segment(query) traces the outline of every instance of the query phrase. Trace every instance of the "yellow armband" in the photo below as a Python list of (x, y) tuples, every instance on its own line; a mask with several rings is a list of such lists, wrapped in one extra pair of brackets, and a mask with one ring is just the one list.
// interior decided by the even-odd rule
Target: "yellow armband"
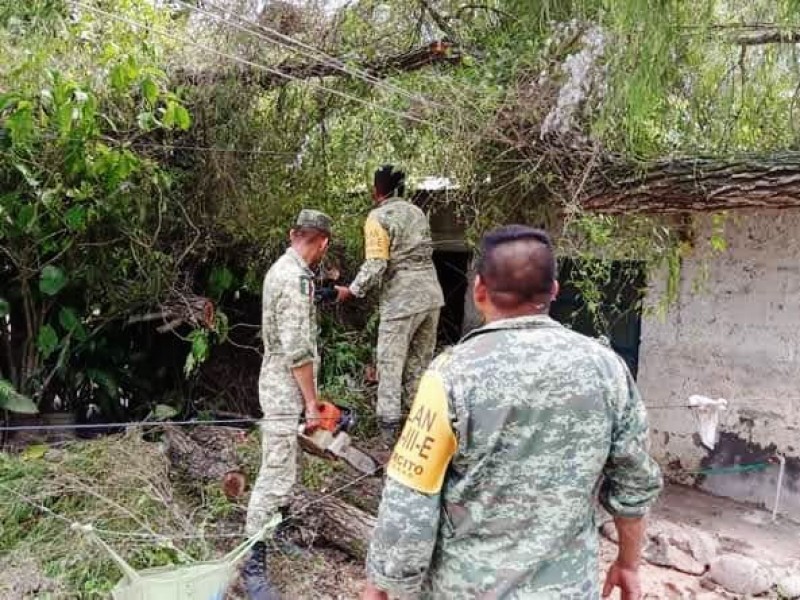
[(400, 438), (395, 447), (387, 472), (388, 476), (402, 484), (421, 493), (432, 494), (438, 493), (441, 489), (448, 466), (456, 450), (457, 442), (450, 423), (446, 393), (442, 380), (436, 373), (428, 372), (422, 377), (417, 394)]
[(390, 253), (390, 242), (388, 233), (374, 217), (368, 217), (364, 225), (365, 245), (365, 259), (379, 259), (388, 260)]

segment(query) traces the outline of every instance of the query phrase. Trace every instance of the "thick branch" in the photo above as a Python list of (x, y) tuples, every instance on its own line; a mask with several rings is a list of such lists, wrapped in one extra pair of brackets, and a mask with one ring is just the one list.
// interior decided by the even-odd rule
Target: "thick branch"
[[(288, 62), (270, 67), (270, 71), (262, 69), (242, 69), (233, 71), (197, 72), (184, 71), (178, 74), (179, 78), (205, 84), (223, 81), (232, 76), (251, 84), (267, 89), (281, 85), (293, 80), (303, 80), (318, 77), (340, 77), (348, 75), (343, 69), (347, 69), (347, 63), (339, 58), (324, 61), (304, 62)], [(462, 57), (457, 47), (446, 41), (437, 41), (406, 53), (380, 58), (357, 65), (358, 69), (366, 72), (373, 77), (382, 78), (397, 72), (412, 72), (436, 64), (458, 64)]]
[(589, 190), (580, 203), (588, 211), (608, 213), (714, 211), (753, 207), (779, 208), (800, 207), (800, 152), (786, 152), (781, 154), (728, 159), (707, 158), (662, 160), (644, 164), (614, 164), (609, 161), (599, 166)]
[(751, 46), (778, 43), (800, 43), (800, 31), (796, 30), (781, 30), (777, 28), (769, 28), (761, 30), (757, 30), (745, 33), (738, 34), (732, 39), (736, 44), (744, 46)]
[(304, 488), (299, 488), (295, 494), (291, 504), (292, 514), (302, 526), (304, 537), (318, 538), (326, 543), (336, 547), (357, 559), (364, 560), (371, 535), (377, 519), (372, 515), (344, 501), (332, 496), (323, 496)]

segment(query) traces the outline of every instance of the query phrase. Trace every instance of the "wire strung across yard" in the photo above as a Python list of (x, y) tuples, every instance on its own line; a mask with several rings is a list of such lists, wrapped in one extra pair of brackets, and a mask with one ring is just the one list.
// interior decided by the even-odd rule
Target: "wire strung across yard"
[(236, 425), (248, 424), (253, 425), (266, 422), (298, 420), (298, 423), (304, 422), (303, 418), (299, 419), (295, 416), (273, 416), (274, 417), (230, 419), (205, 420), (165, 421), (136, 421), (109, 423), (88, 424), (30, 425), (23, 425), (0, 427), (0, 432), (29, 431), (58, 431), (96, 429), (101, 430), (142, 427), (187, 426)]

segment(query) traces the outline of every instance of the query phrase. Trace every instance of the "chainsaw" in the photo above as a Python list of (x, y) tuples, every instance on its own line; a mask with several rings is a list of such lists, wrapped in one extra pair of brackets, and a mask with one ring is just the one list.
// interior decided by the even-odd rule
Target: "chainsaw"
[(317, 404), (320, 415), (319, 426), (311, 432), (305, 432), (305, 425), (301, 425), (298, 434), (300, 443), (304, 450), (310, 453), (327, 458), (340, 458), (362, 473), (369, 474), (375, 473), (377, 469), (377, 464), (372, 458), (352, 445), (352, 440), (349, 433), (356, 424), (356, 415), (352, 409), (335, 405), (330, 402), (324, 401)]

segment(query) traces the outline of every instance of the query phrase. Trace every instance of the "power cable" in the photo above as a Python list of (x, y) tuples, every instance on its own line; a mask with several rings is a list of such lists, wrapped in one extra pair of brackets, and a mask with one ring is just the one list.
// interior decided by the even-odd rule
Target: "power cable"
[[(236, 13), (232, 13), (238, 21), (259, 29), (275, 37), (274, 38), (240, 26), (221, 15), (215, 14), (185, 0), (175, 0), (180, 4), (198, 13), (206, 15), (218, 21), (265, 41), (293, 51), (303, 56), (316, 60), (341, 72), (355, 77), (373, 85), (404, 96), (415, 101), (420, 101), (426, 104), (440, 108), (447, 108), (441, 104), (380, 79), (364, 70), (353, 67), (348, 67), (339, 59), (299, 40), (286, 35), (275, 29), (246, 18)], [(224, 8), (212, 2), (206, 2), (221, 12), (226, 12)]]
[(318, 83), (300, 78), (271, 67), (221, 51), (201, 43), (179, 36), (175, 35), (153, 26), (109, 12), (87, 4), (79, 0), (67, 0), (73, 5), (131, 26), (149, 30), (172, 40), (188, 44), (240, 64), (267, 72), (292, 81), (309, 84), (317, 89), (392, 115), (402, 119), (406, 119), (438, 129), (447, 129), (441, 125), (414, 116), (408, 113), (401, 112), (369, 102), (338, 90), (326, 87)]

